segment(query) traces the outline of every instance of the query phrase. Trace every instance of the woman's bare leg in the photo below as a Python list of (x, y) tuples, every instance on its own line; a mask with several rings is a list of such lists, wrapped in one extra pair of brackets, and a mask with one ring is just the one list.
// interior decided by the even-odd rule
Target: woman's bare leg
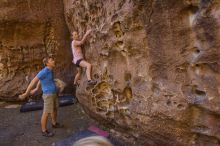
[(91, 73), (92, 65), (86, 61), (84, 60), (82, 60), (79, 65), (82, 67), (85, 67), (86, 69), (86, 73), (88, 81), (92, 80), (91, 79)]
[(75, 86), (80, 78), (81, 74), (81, 68), (79, 67), (77, 67), (77, 73), (74, 79), (74, 84)]

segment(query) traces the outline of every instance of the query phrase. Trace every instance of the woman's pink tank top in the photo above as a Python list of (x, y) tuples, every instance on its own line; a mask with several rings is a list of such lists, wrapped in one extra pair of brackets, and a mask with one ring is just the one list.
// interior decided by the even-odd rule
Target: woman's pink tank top
[(72, 41), (71, 47), (72, 47), (73, 61), (74, 64), (76, 64), (77, 60), (84, 58), (83, 57), (83, 56), (82, 52), (81, 47), (76, 47), (78, 48), (74, 47), (74, 41)]

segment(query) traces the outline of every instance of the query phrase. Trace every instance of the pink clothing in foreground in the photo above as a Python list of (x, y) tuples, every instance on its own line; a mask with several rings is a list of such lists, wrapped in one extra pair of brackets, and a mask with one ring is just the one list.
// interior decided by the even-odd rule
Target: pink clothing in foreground
[(82, 52), (81, 47), (75, 47), (74, 45), (74, 41), (72, 41), (71, 45), (72, 49), (73, 59), (73, 63), (76, 64), (77, 60), (84, 58), (83, 57), (83, 56)]

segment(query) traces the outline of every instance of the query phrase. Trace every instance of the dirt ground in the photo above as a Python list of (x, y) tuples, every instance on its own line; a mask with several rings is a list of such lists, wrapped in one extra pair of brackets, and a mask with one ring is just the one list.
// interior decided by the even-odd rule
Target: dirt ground
[(98, 125), (84, 113), (79, 103), (69, 106), (59, 108), (58, 119), (59, 122), (64, 124), (65, 127), (61, 129), (52, 129), (50, 121), (48, 123), (49, 130), (52, 130), (56, 136), (48, 138), (41, 135), (40, 124), (40, 120), (42, 112), (41, 110), (39, 111), (28, 112), (24, 113), (20, 113), (19, 109), (20, 109), (19, 105), (14, 107), (5, 103), (0, 103), (0, 121), (1, 119), (0, 126), (0, 146), (51, 146), (55, 142), (60, 140), (75, 132), (86, 128), (92, 125)]

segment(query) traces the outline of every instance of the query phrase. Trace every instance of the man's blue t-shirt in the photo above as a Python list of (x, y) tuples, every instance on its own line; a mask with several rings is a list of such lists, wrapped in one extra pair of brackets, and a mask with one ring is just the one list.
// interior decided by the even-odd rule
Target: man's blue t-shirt
[(56, 93), (56, 87), (54, 81), (53, 74), (52, 70), (51, 70), (47, 67), (46, 67), (40, 71), (37, 75), (37, 76), (40, 80), (42, 89), (43, 90), (43, 94), (52, 94)]

